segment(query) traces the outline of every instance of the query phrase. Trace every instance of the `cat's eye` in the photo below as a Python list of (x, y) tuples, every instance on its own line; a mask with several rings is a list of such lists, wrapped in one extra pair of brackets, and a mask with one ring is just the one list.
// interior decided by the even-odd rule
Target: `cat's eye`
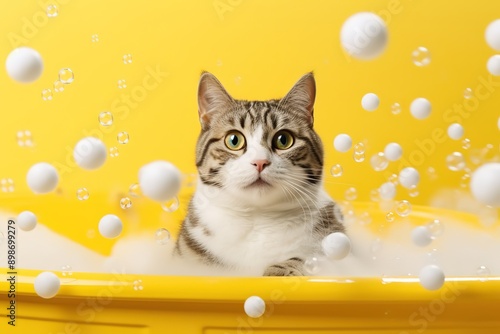
[(226, 135), (225, 140), (225, 145), (231, 150), (241, 150), (245, 145), (245, 137), (240, 132), (236, 131), (231, 131)]
[(285, 130), (280, 130), (274, 137), (273, 142), (273, 146), (278, 149), (283, 150), (285, 150), (289, 148), (293, 145), (294, 141), (294, 137), (293, 136), (290, 132)]

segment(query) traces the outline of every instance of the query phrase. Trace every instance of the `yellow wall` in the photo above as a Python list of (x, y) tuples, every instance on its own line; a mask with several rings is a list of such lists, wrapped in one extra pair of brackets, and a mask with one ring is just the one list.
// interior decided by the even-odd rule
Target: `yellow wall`
[[(327, 187), (335, 197), (341, 198), (349, 186), (357, 187), (360, 200), (367, 200), (371, 189), (378, 187), (391, 173), (400, 171), (400, 163), (392, 163), (387, 171), (377, 173), (369, 167), (368, 158), (393, 140), (403, 145), (406, 159), (421, 157), (417, 164), (422, 176), (420, 195), (412, 203), (425, 204), (436, 189), (445, 186), (458, 186), (462, 173), (447, 172), (444, 157), (453, 151), (461, 149), (461, 143), (448, 139), (422, 154), (417, 142), (429, 141), (434, 130), (445, 132), (450, 122), (444, 111), (464, 103), (463, 92), (468, 86), (473, 89), (490, 79), (496, 82), (489, 97), (469, 100), (474, 110), (458, 117), (475, 149), (492, 143), (497, 154), (500, 135), (496, 125), (500, 111), (500, 78), (488, 78), (485, 63), (494, 52), (484, 41), (484, 29), (493, 20), (499, 18), (500, 6), (498, 2), (407, 0), (334, 1), (236, 0), (176, 1), (58, 0), (59, 16), (47, 19), (43, 1), (4, 1), (1, 14), (0, 52), (3, 60), (17, 45), (27, 45), (40, 51), (45, 63), (43, 75), (34, 84), (24, 85), (13, 82), (4, 70), (0, 71), (0, 109), (3, 116), (0, 125), (0, 178), (11, 177), (17, 189), (12, 193), (0, 193), (1, 207), (17, 209), (37, 209), (41, 220), (65, 234), (99, 250), (109, 250), (112, 241), (81, 237), (106, 213), (114, 212), (135, 223), (142, 217), (141, 226), (157, 227), (171, 218), (156, 205), (140, 199), (129, 212), (122, 212), (116, 201), (137, 178), (138, 167), (154, 159), (168, 159), (185, 172), (194, 172), (194, 146), (199, 129), (196, 101), (197, 80), (202, 69), (213, 72), (235, 98), (264, 99), (281, 97), (303, 73), (314, 69), (318, 87), (315, 121), (326, 147)], [(346, 17), (360, 11), (374, 11), (387, 20), (390, 44), (380, 58), (366, 62), (349, 58), (340, 48), (339, 31)], [(74, 167), (68, 158), (75, 143), (85, 135), (98, 135), (109, 146), (118, 146), (121, 154), (97, 171), (85, 171)], [(60, 192), (36, 197), (27, 188), (25, 176), (29, 167), (40, 160), (53, 163), (61, 170)], [(333, 137), (340, 132), (350, 133), (355, 142), (368, 140), (367, 160), (361, 164), (353, 162), (352, 153), (337, 153), (332, 146)], [(54, 93), (53, 101), (42, 101), (41, 90), (52, 86), (59, 70), (65, 66), (74, 70), (75, 80), (61, 93)], [(432, 116), (422, 122), (412, 118), (408, 111), (411, 100), (420, 96), (427, 97), (433, 104)], [(433, 56), (430, 65), (418, 68), (411, 62), (411, 52), (418, 46), (426, 46)], [(377, 111), (369, 113), (361, 109), (360, 99), (367, 92), (376, 92), (382, 101)], [(25, 129), (32, 131), (36, 145), (33, 149), (17, 146), (16, 132)], [(96, 116), (105, 109), (115, 113), (115, 124), (109, 129), (100, 126)], [(344, 176), (335, 179), (328, 175), (328, 167), (336, 163), (344, 166)], [(84, 186), (90, 190), (91, 198), (85, 202), (77, 202), (75, 190)], [(120, 130), (130, 133), (129, 144), (119, 146), (115, 136)], [(440, 177), (432, 183), (425, 172), (429, 166), (435, 167)], [(133, 97), (131, 107), (123, 103), (125, 97), (146, 92), (143, 101)], [(390, 107), (395, 101), (401, 103), (402, 113), (396, 116), (391, 114)], [(148, 73), (159, 70), (166, 75), (155, 84)], [(129, 52), (133, 57), (132, 64), (124, 64), (121, 57)], [(117, 84), (118, 79), (126, 79), (127, 89), (119, 90)], [(99, 42), (92, 43), (92, 34), (99, 34)], [(400, 198), (408, 198), (402, 190)], [(182, 210), (174, 219), (182, 218)]]

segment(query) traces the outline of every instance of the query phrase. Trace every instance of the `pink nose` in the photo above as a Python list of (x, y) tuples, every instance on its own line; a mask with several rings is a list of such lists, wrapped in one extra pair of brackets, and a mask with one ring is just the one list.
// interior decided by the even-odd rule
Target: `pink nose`
[(267, 166), (271, 164), (270, 163), (268, 160), (264, 159), (262, 160), (254, 160), (251, 164), (256, 167), (259, 173), (263, 171), (262, 170)]

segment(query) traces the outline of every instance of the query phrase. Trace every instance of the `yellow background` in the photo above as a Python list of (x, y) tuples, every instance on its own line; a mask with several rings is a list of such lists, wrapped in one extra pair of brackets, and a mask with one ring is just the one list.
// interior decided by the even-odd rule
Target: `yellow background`
[[(376, 173), (369, 165), (370, 156), (382, 150), (388, 142), (397, 141), (403, 146), (405, 159), (414, 162), (421, 173), (420, 196), (410, 200), (415, 204), (427, 204), (433, 193), (442, 187), (458, 187), (463, 172), (454, 173), (446, 170), (445, 155), (461, 149), (461, 142), (448, 139), (423, 154), (419, 144), (431, 140), (433, 131), (445, 133), (450, 121), (444, 114), (447, 109), (464, 104), (463, 90), (469, 86), (475, 92), (482, 80), (489, 81), (485, 61), (496, 52), (484, 42), (485, 27), (500, 15), (500, 4), (495, 2), (403, 0), (399, 1), (268, 1), (262, 0), (178, 1), (58, 0), (59, 15), (51, 19), (44, 16), (48, 2), (23, 0), (3, 2), (0, 33), (0, 53), (4, 61), (12, 49), (20, 45), (27, 45), (39, 51), (44, 59), (45, 68), (41, 78), (32, 84), (24, 85), (12, 81), (4, 70), (0, 71), (0, 158), (0, 178), (13, 178), (16, 191), (0, 194), (0, 208), (36, 211), (40, 221), (96, 250), (107, 253), (113, 242), (91, 235), (101, 215), (114, 212), (124, 219), (127, 232), (164, 226), (174, 231), (185, 210), (172, 215), (162, 212), (159, 205), (145, 199), (134, 200), (132, 209), (124, 212), (117, 204), (130, 185), (137, 181), (137, 171), (143, 164), (159, 159), (171, 161), (186, 173), (194, 173), (194, 148), (199, 129), (196, 100), (197, 81), (202, 70), (213, 72), (235, 98), (264, 99), (282, 97), (302, 74), (313, 69), (317, 79), (315, 126), (326, 147), (325, 185), (334, 197), (342, 199), (347, 187), (357, 187), (360, 200), (369, 200), (369, 192), (401, 169), (401, 163), (391, 163), (387, 171)], [(388, 24), (389, 42), (386, 51), (374, 61), (358, 61), (347, 56), (340, 46), (339, 34), (342, 23), (351, 15), (361, 11), (378, 12)], [(496, 123), (499, 116), (500, 98), (497, 85), (488, 98), (478, 99), (472, 111), (458, 118), (476, 150), (492, 143), (497, 155), (500, 136)], [(85, 171), (73, 166), (68, 159), (76, 142), (88, 134), (102, 137), (108, 147), (118, 146), (120, 157), (110, 158), (98, 171)], [(59, 189), (54, 194), (36, 196), (27, 188), (25, 177), (30, 165), (42, 161), (53, 163), (62, 171)], [(341, 154), (333, 149), (332, 139), (339, 133), (349, 133), (355, 142), (367, 141), (366, 162), (354, 163), (351, 152)], [(50, 101), (42, 101), (41, 90), (52, 87), (60, 68), (72, 68), (76, 79)], [(156, 69), (169, 74), (140, 101), (132, 97), (133, 107), (127, 107), (122, 98), (139, 93), (149, 72)], [(408, 111), (412, 99), (423, 96), (432, 101), (433, 111), (427, 120), (415, 120)], [(411, 54), (419, 45), (429, 49), (433, 60), (425, 68), (412, 64)], [(375, 92), (381, 99), (380, 107), (372, 114), (361, 109), (361, 97), (368, 92)], [(18, 130), (31, 130), (36, 145), (32, 148), (19, 147), (15, 138)], [(100, 127), (97, 119), (100, 111), (114, 112), (115, 120), (111, 128)], [(333, 179), (327, 170), (337, 162), (345, 168), (343, 177)], [(80, 186), (90, 189), (90, 199), (84, 202), (77, 201), (75, 193)], [(116, 136), (121, 130), (130, 133), (130, 143), (118, 145)], [(425, 174), (430, 165), (436, 169), (439, 178), (434, 182)], [(396, 102), (400, 103), (402, 111), (400, 115), (391, 115), (390, 106)], [(133, 63), (123, 64), (123, 54), (132, 54)], [(117, 81), (126, 79), (127, 88), (119, 90)], [(407, 192), (399, 188), (398, 199), (408, 198)], [(99, 34), (99, 42), (92, 42), (92, 34)], [(186, 204), (187, 193), (180, 198)]]

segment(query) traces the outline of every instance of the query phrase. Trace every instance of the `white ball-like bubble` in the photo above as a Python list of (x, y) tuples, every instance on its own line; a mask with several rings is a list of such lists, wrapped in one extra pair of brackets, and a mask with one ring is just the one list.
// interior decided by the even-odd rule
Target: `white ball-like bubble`
[(494, 55), (490, 57), (487, 62), (487, 69), (490, 74), (494, 76), (500, 76), (500, 55)]
[(115, 215), (111, 214), (107, 214), (101, 218), (99, 222), (98, 229), (100, 233), (103, 237), (111, 239), (119, 236), (122, 231), (123, 227), (122, 221)]
[(395, 198), (396, 194), (396, 186), (391, 182), (386, 182), (381, 185), (379, 189), (379, 194), (382, 199), (387, 200), (391, 200)]
[(418, 171), (415, 168), (411, 167), (406, 167), (400, 171), (399, 176), (398, 178), (400, 183), (403, 187), (407, 189), (411, 189), (413, 186), (417, 186), (420, 180), (420, 175)]
[(344, 233), (340, 232), (336, 232), (328, 235), (322, 241), (322, 249), (326, 256), (330, 259), (336, 260), (340, 260), (346, 257), (350, 253), (351, 249), (351, 243), (349, 238)]
[(424, 226), (417, 226), (412, 230), (411, 234), (411, 238), (414, 244), (420, 247), (424, 247), (429, 245), (432, 241), (432, 234), (428, 227)]
[(34, 193), (39, 194), (43, 194), (48, 193), (52, 191), (57, 187), (59, 180), (59, 176), (57, 171), (55, 167), (48, 163), (42, 162), (34, 165), (28, 170), (27, 177), (27, 183), (29, 187)]
[(333, 145), (336, 150), (340, 152), (346, 152), (351, 148), (352, 144), (352, 140), (350, 136), (346, 134), (340, 134), (336, 136), (334, 140)]
[(139, 181), (140, 187), (144, 195), (154, 200), (163, 202), (175, 197), (180, 189), (182, 176), (181, 172), (172, 163), (164, 161), (154, 161), (142, 167), (139, 171)]
[(386, 145), (384, 152), (385, 157), (390, 161), (396, 161), (400, 159), (403, 153), (402, 147), (397, 143), (392, 142)]
[(448, 127), (447, 132), (449, 137), (454, 140), (458, 140), (462, 138), (464, 134), (464, 129), (462, 125), (458, 123), (453, 123)]
[(425, 289), (430, 290), (435, 290), (440, 289), (443, 285), (445, 281), (445, 276), (442, 270), (438, 266), (434, 265), (428, 265), (421, 269), (419, 275), (419, 279), (420, 283)]
[(18, 82), (23, 83), (29, 83), (38, 79), (42, 73), (43, 69), (43, 60), (39, 53), (34, 49), (27, 47), (19, 47), (10, 52), (6, 60), (6, 70), (9, 77)]
[(432, 110), (432, 106), (430, 102), (430, 101), (425, 98), (420, 97), (414, 100), (413, 100), (410, 106), (410, 112), (414, 118), (421, 120), (425, 119), (425, 118), (429, 117), (430, 114)]
[(500, 208), (500, 163), (496, 162), (493, 162), (482, 165), (473, 172), (470, 183), (470, 188), (473, 195), (478, 201), (484, 204)]
[(376, 14), (369, 12), (361, 12), (351, 16), (343, 23), (340, 34), (341, 45), (349, 55), (357, 59), (368, 60), (375, 58), (381, 54), (386, 49), (388, 38), (388, 32), (385, 22)]
[(497, 19), (489, 24), (486, 29), (485, 32), (485, 38), (488, 45), (492, 48), (498, 51), (500, 51), (500, 19)]
[(104, 143), (100, 140), (96, 138), (92, 137), (85, 137), (76, 144), (73, 152), (73, 156), (78, 166), (82, 168), (87, 170), (91, 170), (96, 169), (100, 167), (105, 163), (107, 156), (107, 149)]
[(372, 93), (367, 93), (362, 97), (361, 104), (363, 109), (367, 111), (374, 111), (378, 108), (380, 101), (379, 97), (376, 94)]
[(36, 215), (32, 212), (30, 211), (23, 211), (17, 216), (17, 220), (16, 222), (21, 230), (26, 231), (30, 231), (34, 229), (36, 227), (37, 223), (37, 219)]
[(54, 273), (50, 272), (42, 272), (35, 278), (34, 283), (34, 288), (37, 295), (43, 298), (48, 299), (55, 297), (59, 291), (60, 287), (60, 280)]
[(264, 314), (266, 306), (264, 300), (261, 298), (257, 296), (252, 296), (248, 298), (247, 298), (244, 304), (244, 310), (247, 315), (248, 316), (254, 318), (258, 318), (262, 316)]

